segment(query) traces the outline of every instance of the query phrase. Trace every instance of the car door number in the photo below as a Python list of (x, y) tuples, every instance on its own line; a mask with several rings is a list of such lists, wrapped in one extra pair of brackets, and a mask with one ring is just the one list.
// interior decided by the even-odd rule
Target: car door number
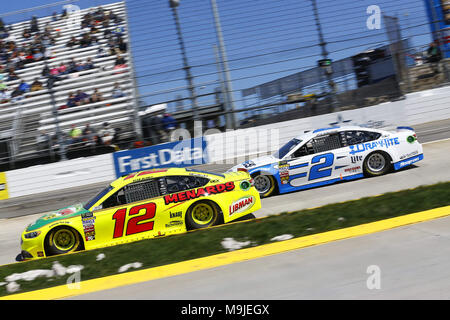
[[(156, 203), (147, 203), (132, 207), (129, 211), (128, 215), (131, 216), (135, 215), (145, 210), (145, 214), (130, 218), (127, 223), (126, 230), (126, 236), (134, 234), (153, 230), (154, 225), (154, 221), (149, 221), (141, 223), (139, 222), (146, 220), (152, 219), (155, 217), (156, 209)], [(124, 232), (126, 218), (127, 212), (127, 208), (123, 208), (118, 210), (113, 214), (112, 218), (115, 222), (113, 238), (118, 238), (123, 236)]]
[[(326, 153), (328, 154), (318, 155), (312, 158), (311, 163), (313, 166), (311, 167), (308, 180), (314, 180), (331, 176), (332, 170), (331, 166), (333, 165), (334, 161), (334, 155), (331, 153)], [(325, 161), (321, 163), (322, 159), (325, 159)]]

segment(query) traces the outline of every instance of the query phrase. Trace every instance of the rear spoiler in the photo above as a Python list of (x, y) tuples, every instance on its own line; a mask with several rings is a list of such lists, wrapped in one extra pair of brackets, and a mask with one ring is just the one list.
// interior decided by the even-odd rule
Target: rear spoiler
[(415, 131), (412, 127), (404, 126), (400, 126), (396, 128), (397, 131), (404, 130)]

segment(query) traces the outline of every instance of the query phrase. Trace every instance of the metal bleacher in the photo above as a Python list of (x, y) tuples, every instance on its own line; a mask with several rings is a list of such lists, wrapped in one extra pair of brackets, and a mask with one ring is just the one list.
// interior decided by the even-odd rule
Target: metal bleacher
[[(95, 129), (100, 129), (103, 123), (107, 121), (115, 128), (120, 127), (122, 132), (133, 132), (133, 83), (130, 62), (130, 50), (121, 56), (126, 60), (127, 67), (119, 70), (114, 70), (116, 55), (109, 55), (102, 57), (97, 56), (98, 48), (103, 47), (108, 53), (107, 40), (103, 33), (104, 29), (101, 24), (97, 27), (99, 32), (95, 34), (99, 43), (82, 49), (78, 46), (70, 48), (65, 45), (73, 37), (80, 39), (82, 34), (90, 29), (68, 28), (65, 20), (61, 19), (55, 21), (50, 16), (37, 19), (41, 31), (48, 23), (53, 29), (52, 34), (57, 42), (48, 48), (51, 53), (51, 58), (46, 61), (50, 69), (63, 63), (67, 64), (72, 58), (77, 62), (84, 62), (90, 57), (94, 65), (93, 69), (82, 71), (61, 76), (61, 80), (56, 82), (53, 89), (56, 108), (66, 104), (69, 93), (81, 90), (90, 95), (97, 89), (103, 95), (104, 101), (58, 110), (56, 119), (50, 93), (46, 86), (47, 79), (41, 75), (46, 62), (40, 61), (26, 64), (24, 69), (15, 70), (20, 80), (8, 81), (4, 81), (10, 92), (19, 85), (20, 81), (25, 80), (29, 85), (37, 78), (45, 85), (42, 90), (26, 93), (23, 100), (5, 103), (0, 105), (0, 137), (3, 132), (12, 135), (10, 150), (11, 157), (16, 160), (32, 158), (37, 150), (36, 138), (42, 130), (51, 135), (55, 135), (57, 124), (63, 132), (67, 133), (72, 125), (76, 125), (82, 129), (88, 123)], [(129, 44), (125, 7), (125, 2), (118, 2), (100, 6), (106, 11), (111, 10), (123, 20), (117, 26), (112, 23), (108, 29), (124, 28), (123, 40)], [(18, 46), (31, 40), (22, 37), (23, 30), (29, 26), (30, 20), (10, 25), (12, 29), (10, 34)], [(126, 97), (116, 98), (111, 97), (112, 89), (117, 81)], [(93, 7), (81, 10), (81, 16), (91, 11), (95, 11), (99, 7)]]

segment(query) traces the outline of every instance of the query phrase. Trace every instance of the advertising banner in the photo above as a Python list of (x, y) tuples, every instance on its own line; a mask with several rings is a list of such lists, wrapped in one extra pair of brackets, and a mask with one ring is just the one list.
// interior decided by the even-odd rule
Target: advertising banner
[(120, 151), (113, 154), (116, 177), (120, 177), (124, 175), (143, 170), (156, 168), (171, 167), (186, 167), (208, 163), (207, 148), (207, 141), (203, 138), (193, 138), (195, 139), (184, 140), (136, 149)]

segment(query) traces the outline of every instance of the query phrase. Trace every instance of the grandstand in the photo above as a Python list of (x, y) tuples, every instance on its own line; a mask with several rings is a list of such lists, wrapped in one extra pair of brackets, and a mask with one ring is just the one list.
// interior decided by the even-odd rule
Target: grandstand
[[(120, 128), (122, 137), (132, 137), (134, 133), (134, 116), (135, 101), (133, 91), (132, 67), (130, 55), (125, 2), (117, 2), (106, 5), (81, 10), (81, 17), (86, 19), (87, 23), (77, 28), (70, 28), (62, 14), (37, 19), (37, 24), (41, 35), (43, 30), (47, 30), (45, 52), (48, 59), (32, 59), (27, 61), (24, 56), (21, 60), (27, 63), (14, 71), (18, 78), (11, 76), (9, 67), (13, 61), (0, 56), (0, 62), (3, 73), (3, 84), (6, 88), (7, 99), (0, 104), (0, 137), (4, 154), (0, 156), (0, 163), (21, 161), (36, 157), (38, 149), (37, 138), (41, 133), (51, 136), (50, 148), (55, 151), (60, 147), (54, 138), (59, 128), (65, 135), (64, 140), (70, 148), (69, 132), (73, 124), (82, 130), (87, 123), (95, 130), (102, 130), (103, 123), (107, 122), (114, 128)], [(7, 26), (9, 37), (2, 40), (5, 45), (12, 41), (16, 48), (26, 48), (36, 42), (36, 33), (29, 34), (30, 20)], [(42, 85), (41, 89), (14, 96), (14, 91), (23, 80), (30, 85), (37, 79)], [(92, 98), (70, 106), (68, 99), (70, 93), (76, 94), (78, 89)], [(92, 37), (88, 44), (83, 43), (85, 32)], [(116, 84), (120, 89), (120, 95), (112, 94)], [(74, 38), (80, 42), (72, 46), (66, 45)], [(54, 82), (52, 96), (48, 83), (49, 79)], [(92, 96), (97, 88), (96, 99)], [(48, 70), (43, 73), (47, 63)], [(122, 47), (118, 46), (120, 38)]]

